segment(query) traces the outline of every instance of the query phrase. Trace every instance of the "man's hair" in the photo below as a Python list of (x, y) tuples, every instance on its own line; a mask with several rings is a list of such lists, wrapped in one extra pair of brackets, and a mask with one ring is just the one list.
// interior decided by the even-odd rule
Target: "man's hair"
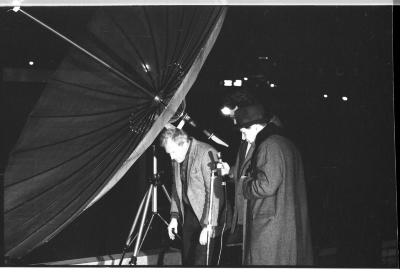
[(163, 130), (160, 136), (160, 145), (165, 148), (165, 146), (168, 140), (169, 139), (175, 142), (176, 144), (181, 145), (185, 142), (188, 142), (188, 135), (182, 130), (178, 128), (167, 128)]

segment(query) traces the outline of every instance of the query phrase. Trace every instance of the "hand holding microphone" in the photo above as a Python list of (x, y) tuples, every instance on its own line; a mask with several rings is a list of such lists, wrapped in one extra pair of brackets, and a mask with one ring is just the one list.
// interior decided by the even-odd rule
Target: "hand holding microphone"
[(221, 162), (217, 163), (217, 169), (218, 167), (221, 171), (221, 174), (222, 176), (227, 175), (229, 174), (230, 168), (229, 164), (225, 162)]
[(221, 170), (220, 171), (220, 175), (223, 176), (228, 175), (230, 170), (230, 167), (228, 163), (222, 161), (221, 154), (222, 153), (218, 153), (218, 156), (217, 169)]

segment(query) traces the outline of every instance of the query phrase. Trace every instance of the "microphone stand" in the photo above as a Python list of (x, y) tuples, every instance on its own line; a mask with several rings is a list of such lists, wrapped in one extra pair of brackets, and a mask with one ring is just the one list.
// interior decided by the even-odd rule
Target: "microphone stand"
[[(217, 265), (221, 264), (220, 263), (221, 256), (223, 247), (224, 235), (225, 227), (226, 229), (227, 219), (228, 206), (227, 193), (226, 181), (223, 177), (221, 173), (221, 165), (219, 168), (217, 165), (218, 172), (218, 176), (219, 174), (222, 178), (221, 185), (223, 186), (224, 190), (224, 220), (223, 227), (221, 232), (220, 247), (220, 251), (218, 257)], [(221, 154), (219, 151), (217, 155), (218, 159), (218, 163), (222, 164), (222, 159)]]
[[(207, 237), (207, 258), (206, 265), (209, 265), (210, 261), (210, 248), (212, 231), (212, 211), (213, 205), (214, 187), (215, 181), (218, 176), (221, 176), (221, 167), (218, 167), (217, 163), (222, 163), (221, 153), (219, 152), (217, 153), (218, 161), (213, 164), (215, 167), (213, 168), (211, 172), (210, 191), (209, 214), (208, 214)], [(224, 217), (224, 222), (223, 227), (221, 231), (221, 238), (220, 251), (218, 260), (217, 265), (219, 265), (223, 246), (223, 234), (225, 230), (227, 219), (227, 209), (228, 211), (227, 194), (226, 183), (222, 178), (221, 184), (224, 188), (224, 201), (225, 199), (224, 206), (225, 204), (224, 212), (225, 210)]]
[[(168, 227), (168, 222), (158, 213), (157, 202), (157, 198), (158, 188), (160, 185), (169, 202), (171, 202), (171, 198), (168, 193), (164, 185), (162, 185), (159, 174), (157, 170), (157, 160), (155, 150), (155, 145), (152, 146), (153, 158), (153, 176), (149, 179), (150, 185), (148, 190), (143, 198), (141, 202), (137, 213), (134, 220), (128, 236), (126, 240), (125, 246), (123, 250), (122, 256), (118, 265), (122, 265), (123, 260), (128, 249), (136, 238), (133, 254), (129, 262), (129, 265), (137, 265), (137, 256), (142, 245), (145, 239), (154, 218), (156, 216)], [(152, 214), (150, 220), (145, 224), (145, 222), (148, 210), (149, 210), (150, 200), (152, 200)], [(142, 214), (138, 233), (132, 238), (132, 235), (138, 223), (140, 215)], [(146, 230), (143, 237), (143, 231), (146, 224), (147, 224)], [(176, 236), (181, 239), (178, 235)]]
[(217, 169), (213, 169), (211, 172), (210, 189), (210, 195), (209, 200), (210, 198), (209, 207), (208, 221), (207, 228), (207, 256), (206, 265), (209, 265), (210, 261), (210, 247), (212, 231), (212, 211), (213, 205), (214, 187), (214, 183), (216, 176)]

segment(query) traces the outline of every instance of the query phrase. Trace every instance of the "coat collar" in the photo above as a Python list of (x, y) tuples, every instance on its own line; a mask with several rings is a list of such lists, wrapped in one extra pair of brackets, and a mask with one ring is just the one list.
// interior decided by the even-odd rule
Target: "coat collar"
[(262, 142), (272, 135), (280, 135), (285, 136), (283, 129), (275, 125), (274, 123), (270, 122), (257, 134), (255, 141), (255, 147), (258, 147), (260, 144)]
[[(241, 175), (243, 171), (243, 170), (250, 160), (255, 147), (255, 143), (252, 143), (247, 154), (239, 167), (238, 172), (239, 170), (238, 177), (239, 179)], [(247, 142), (243, 142), (242, 145), (248, 145), (248, 143)]]

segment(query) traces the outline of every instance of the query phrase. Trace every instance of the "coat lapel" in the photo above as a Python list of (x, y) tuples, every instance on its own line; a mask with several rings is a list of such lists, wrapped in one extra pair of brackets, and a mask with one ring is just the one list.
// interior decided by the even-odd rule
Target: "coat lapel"
[[(189, 190), (191, 188), (190, 183), (191, 185), (192, 181), (190, 174), (190, 169), (191, 171), (194, 163), (194, 161), (197, 151), (197, 142), (195, 139), (191, 139), (191, 145), (189, 150), (188, 151), (188, 163), (187, 167), (186, 172), (188, 172), (186, 176), (187, 189)], [(182, 206), (182, 212), (184, 209), (183, 210), (182, 191), (182, 186), (180, 192), (180, 199)], [(190, 203), (189, 191), (187, 193)], [(180, 171), (179, 173), (179, 178), (180, 176)], [(191, 204), (192, 206), (193, 209), (193, 204)]]
[(243, 171), (247, 170), (247, 168), (250, 163), (253, 152), (255, 147), (255, 143), (252, 143), (248, 152), (244, 160), (242, 165), (241, 165), (239, 169), (238, 178), (240, 179), (241, 176), (244, 175)]
[[(187, 171), (192, 170), (192, 166), (194, 161), (195, 155), (197, 151), (197, 141), (194, 139), (190, 140), (192, 141), (191, 146), (189, 151), (188, 160), (188, 164)], [(188, 186), (191, 181), (190, 176), (191, 175), (187, 174), (187, 180)]]
[(184, 220), (184, 212), (182, 198), (182, 184), (180, 176), (180, 167), (179, 163), (175, 162), (174, 163), (174, 172), (175, 184), (179, 202), (181, 212), (182, 216), (182, 220)]

